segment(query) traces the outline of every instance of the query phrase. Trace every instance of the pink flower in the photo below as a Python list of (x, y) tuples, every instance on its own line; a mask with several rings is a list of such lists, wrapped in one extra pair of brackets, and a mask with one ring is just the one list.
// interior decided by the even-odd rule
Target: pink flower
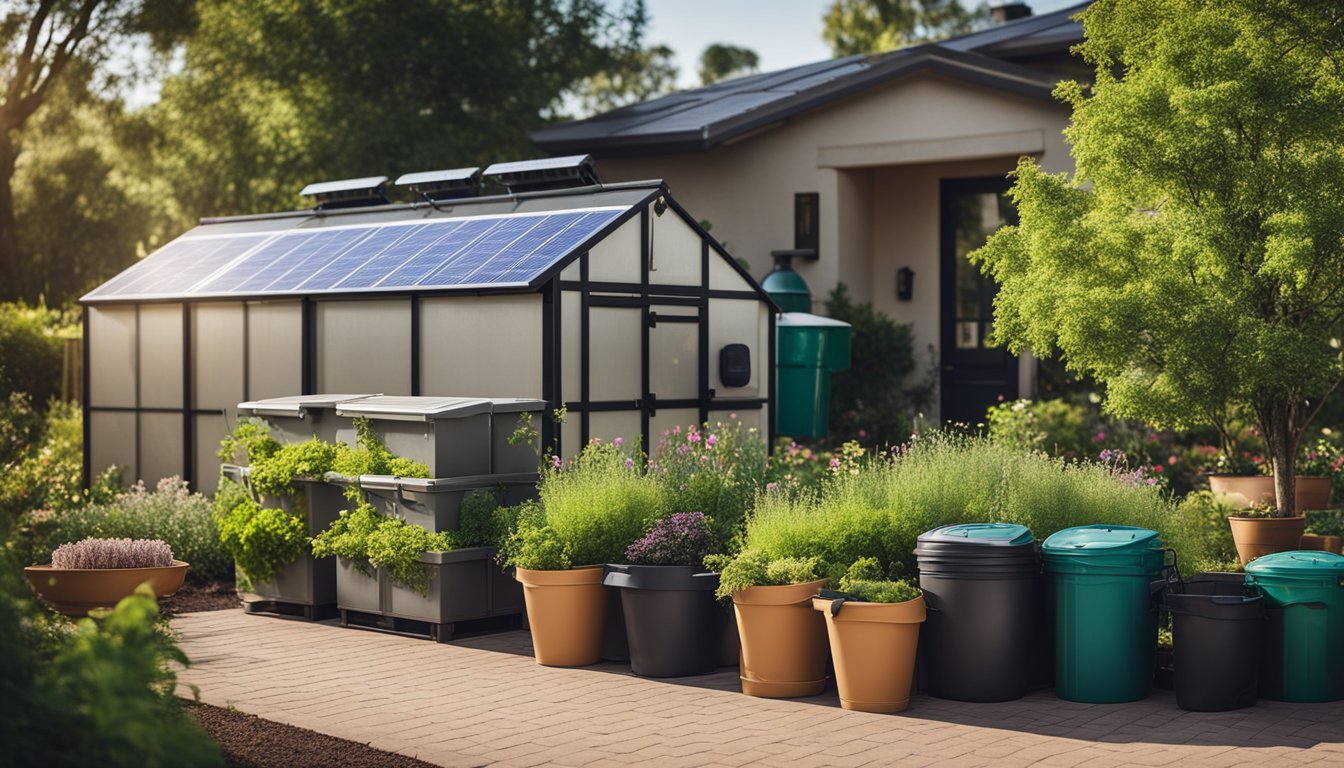
[(1099, 443), (1104, 441), (1106, 438), (1106, 433), (1103, 431), (1098, 431), (1094, 440)]
[(625, 467), (628, 469), (634, 469), (634, 462), (632, 458), (625, 458)]
[(717, 439), (715, 435), (711, 435), (706, 438), (705, 443), (707, 446), (712, 447), (717, 444)]
[(1163, 465), (1159, 464), (1155, 464), (1151, 467), (1153, 472), (1160, 473), (1164, 471)]
[(732, 421), (733, 420), (737, 419), (737, 414), (734, 412), (730, 412), (729, 417)]
[(687, 440), (692, 443), (696, 443), (700, 442), (701, 438), (699, 432), (690, 432), (687, 437)]
[(841, 465), (837, 458), (830, 458), (829, 466), (833, 468), (837, 468)]
[(621, 447), (623, 443), (623, 438), (617, 436), (612, 443), (617, 447)]
[(557, 455), (552, 458), (552, 464), (555, 469), (559, 469), (561, 466), (561, 458)]

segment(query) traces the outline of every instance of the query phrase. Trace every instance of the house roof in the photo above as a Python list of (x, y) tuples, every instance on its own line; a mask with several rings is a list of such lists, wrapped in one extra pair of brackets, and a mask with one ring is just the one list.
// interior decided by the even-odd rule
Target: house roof
[(734, 79), (620, 108), (583, 120), (544, 126), (530, 132), (531, 140), (543, 150), (554, 154), (582, 152), (611, 156), (704, 150), (886, 82), (918, 73), (936, 73), (1013, 93), (1049, 100), (1059, 77), (1015, 63), (1014, 58), (1061, 51), (1082, 40), (1082, 27), (1070, 17), (1089, 5), (1091, 0), (1058, 11), (1024, 18), (942, 42), (916, 46), (873, 56), (857, 55)]
[(312, 210), (206, 220), (80, 298), (81, 303), (99, 303), (451, 291), (522, 291), (536, 288), (666, 190), (661, 182), (651, 181), (520, 195), (474, 198), (434, 204), (387, 205), (330, 211)]

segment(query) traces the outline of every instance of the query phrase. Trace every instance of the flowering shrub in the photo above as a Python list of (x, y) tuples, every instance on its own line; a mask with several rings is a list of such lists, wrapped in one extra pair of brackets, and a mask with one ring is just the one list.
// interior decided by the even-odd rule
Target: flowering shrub
[(665, 433), (660, 441), (649, 471), (668, 491), (670, 509), (674, 512), (700, 512), (710, 519), (714, 532), (714, 549), (726, 550), (740, 533), (746, 513), (765, 485), (768, 463), (765, 441), (756, 428), (748, 428), (731, 413), (727, 421), (683, 429), (679, 426)]
[(173, 555), (171, 548), (161, 540), (143, 539), (109, 539), (87, 538), (77, 542), (62, 544), (52, 554), (52, 566), (58, 568), (85, 569), (109, 569), (162, 567), (172, 565)]
[(1324, 438), (1318, 438), (1314, 444), (1304, 444), (1296, 465), (1296, 471), (1299, 476), (1333, 476), (1344, 470), (1344, 449)]
[(674, 565), (699, 566), (714, 544), (714, 532), (710, 521), (702, 512), (677, 513), (655, 523), (644, 537), (630, 545), (626, 551), (626, 558), (630, 563), (644, 565)]

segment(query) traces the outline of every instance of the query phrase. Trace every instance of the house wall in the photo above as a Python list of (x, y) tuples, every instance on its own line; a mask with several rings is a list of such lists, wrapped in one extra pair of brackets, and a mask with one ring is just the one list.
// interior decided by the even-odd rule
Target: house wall
[[(599, 160), (599, 170), (606, 181), (664, 178), (678, 200), (714, 225), (711, 231), (737, 257), (746, 259), (753, 275), (763, 279), (771, 267), (769, 251), (793, 247), (793, 195), (799, 192), (820, 192), (820, 260), (794, 264), (813, 291), (813, 311), (820, 313), (827, 293), (842, 281), (857, 300), (870, 301), (900, 322), (913, 324), (920, 377), (923, 373), (926, 345), (939, 343), (938, 182), (945, 178), (1006, 175), (1023, 155), (1033, 156), (1048, 172), (1070, 171), (1074, 167), (1062, 134), (1069, 118), (1066, 107), (925, 73), (888, 84), (737, 141), (699, 153)], [(900, 303), (895, 299), (895, 272), (904, 265), (916, 272), (914, 300)], [(1030, 371), (1024, 367), (1020, 380), (1030, 379)]]

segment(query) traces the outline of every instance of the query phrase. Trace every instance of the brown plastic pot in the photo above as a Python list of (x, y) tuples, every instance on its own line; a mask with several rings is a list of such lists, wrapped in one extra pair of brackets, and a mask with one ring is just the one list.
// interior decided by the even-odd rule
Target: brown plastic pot
[(528, 623), (531, 631), (535, 660), (541, 665), (566, 667), (585, 666), (600, 662), (603, 632), (608, 596), (602, 584), (603, 570), (601, 565), (554, 571), (515, 569), (515, 577), (523, 586)]
[(779, 586), (757, 586), (732, 593), (741, 649), (740, 677), (744, 695), (770, 698), (788, 698), (814, 695), (821, 692), (826, 684), (827, 643), (824, 619), (811, 607), (811, 599), (826, 583), (825, 579), (802, 584)]
[(927, 618), (923, 595), (915, 599), (899, 603), (871, 603), (844, 601), (833, 615), (833, 599), (816, 598), (812, 599), (812, 607), (825, 618), (841, 704), (844, 709), (875, 713), (896, 713), (907, 708), (912, 687), (920, 625)]
[(112, 569), (75, 569), (57, 568), (50, 565), (37, 565), (24, 568), (33, 591), (58, 611), (70, 617), (86, 616), (91, 609), (112, 608), (122, 599), (132, 594), (141, 583), (149, 583), (157, 599), (172, 595), (182, 586), (188, 566), (185, 562), (174, 560), (172, 565), (159, 567)]
[(1337, 535), (1324, 535), (1304, 534), (1301, 538), (1300, 549), (1305, 550), (1313, 550), (1340, 553), (1342, 545), (1344, 547), (1344, 539)]
[(1305, 525), (1305, 516), (1256, 518), (1234, 517), (1228, 519), (1241, 563), (1244, 565), (1259, 557), (1277, 552), (1292, 551), (1299, 548)]
[[(1209, 475), (1210, 490), (1216, 495), (1226, 497), (1239, 507), (1244, 508), (1264, 504), (1273, 504), (1277, 501), (1273, 476), (1251, 476)], [(1320, 476), (1297, 476), (1295, 480), (1295, 508), (1297, 512), (1323, 509), (1328, 507), (1332, 484), (1332, 478)]]

